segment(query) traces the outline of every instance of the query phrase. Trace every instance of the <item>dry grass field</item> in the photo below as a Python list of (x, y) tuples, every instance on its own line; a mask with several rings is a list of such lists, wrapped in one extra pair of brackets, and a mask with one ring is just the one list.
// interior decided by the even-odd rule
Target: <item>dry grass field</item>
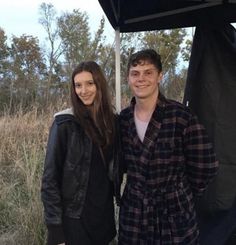
[(40, 198), (40, 192), (41, 178), (43, 166), (43, 162), (48, 134), (48, 130), (51, 123), (52, 113), (46, 113), (38, 112), (37, 108), (33, 108), (29, 112), (24, 113), (19, 110), (17, 114), (12, 116), (7, 114), (0, 118), (0, 245), (41, 245), (45, 244), (45, 228), (43, 222), (42, 204)]

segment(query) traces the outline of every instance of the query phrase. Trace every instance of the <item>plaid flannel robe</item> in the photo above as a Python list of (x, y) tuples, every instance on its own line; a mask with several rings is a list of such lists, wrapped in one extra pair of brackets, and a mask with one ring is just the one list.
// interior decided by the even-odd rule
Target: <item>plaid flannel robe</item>
[(204, 128), (198, 121), (197, 117), (192, 114), (189, 109), (179, 103), (168, 100), (161, 96), (150, 121), (143, 142), (141, 142), (137, 134), (134, 119), (134, 111), (135, 99), (132, 100), (131, 106), (123, 110), (120, 115), (121, 133), (125, 164), (127, 169), (127, 181), (121, 201), (119, 224), (119, 245), (159, 245), (180, 244), (184, 245), (197, 244), (199, 235), (194, 204), (194, 198), (201, 195), (217, 172), (218, 166), (212, 146)]

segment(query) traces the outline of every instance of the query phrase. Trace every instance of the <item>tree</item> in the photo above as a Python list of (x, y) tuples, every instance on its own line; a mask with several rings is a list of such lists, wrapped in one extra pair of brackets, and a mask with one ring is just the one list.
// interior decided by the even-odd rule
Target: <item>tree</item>
[(105, 20), (103, 16), (102, 19), (100, 21), (100, 25), (94, 36), (94, 38), (90, 38), (90, 49), (88, 46), (88, 51), (89, 51), (88, 55), (89, 59), (102, 63), (101, 60), (101, 55), (103, 51), (105, 39), (104, 34), (103, 36), (104, 30)]
[(8, 59), (9, 53), (9, 49), (6, 42), (7, 40), (7, 35), (6, 37), (5, 32), (1, 27), (0, 29), (0, 78), (3, 78), (4, 73), (5, 74), (7, 66), (8, 66)]
[(51, 4), (42, 3), (40, 6), (39, 10), (40, 14), (39, 23), (42, 25), (46, 32), (47, 36), (46, 40), (49, 42), (48, 48), (46, 48), (46, 55), (48, 67), (47, 68), (47, 76), (45, 90), (46, 104), (48, 103), (52, 87), (54, 91), (55, 85), (59, 83), (60, 81), (61, 69), (61, 65), (59, 60), (63, 52), (62, 44), (60, 38), (59, 33), (59, 29), (57, 23), (57, 14), (55, 9), (53, 5)]
[(165, 90), (165, 93), (167, 97), (173, 99), (182, 103), (183, 101), (185, 87), (187, 75), (187, 68), (182, 68), (179, 72), (174, 75), (171, 81), (171, 82), (168, 83)]
[(14, 36), (12, 39), (12, 42), (10, 50), (11, 64), (11, 75), (12, 83), (11, 92), (12, 94), (11, 101), (14, 100), (14, 103), (20, 104), (24, 107), (30, 106), (30, 104), (36, 101), (37, 97), (42, 95), (40, 90), (41, 80), (44, 79), (45, 69), (45, 65), (42, 53), (39, 46), (38, 39), (31, 36), (23, 35), (19, 38)]
[(59, 34), (62, 41), (64, 52), (65, 63), (64, 64), (66, 68), (66, 74), (70, 74), (75, 66), (82, 61), (89, 59), (89, 51), (91, 47), (89, 45), (89, 41), (91, 37), (90, 35), (88, 21), (88, 16), (86, 12), (81, 12), (78, 10), (73, 10), (73, 13), (64, 13), (58, 20)]
[(103, 71), (105, 75), (112, 93), (114, 96), (115, 88), (115, 59), (114, 44), (108, 44), (104, 46), (103, 45), (100, 51), (99, 60), (99, 62)]
[(8, 104), (9, 100), (9, 92), (10, 94), (9, 87), (10, 87), (9, 84), (11, 84), (9, 76), (9, 65), (10, 67), (9, 58), (9, 48), (7, 44), (7, 35), (6, 37), (5, 32), (1, 27), (0, 30), (0, 108), (1, 110)]

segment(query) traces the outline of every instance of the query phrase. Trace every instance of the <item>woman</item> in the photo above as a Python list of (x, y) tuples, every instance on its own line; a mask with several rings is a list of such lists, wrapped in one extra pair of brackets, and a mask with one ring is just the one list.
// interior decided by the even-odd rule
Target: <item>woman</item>
[(111, 163), (114, 157), (115, 120), (110, 99), (106, 80), (98, 64), (92, 61), (80, 63), (73, 71), (71, 85), (71, 95), (72, 109), (68, 109), (55, 114), (55, 119), (50, 130), (42, 182), (42, 199), (45, 211), (45, 220), (48, 230), (48, 245), (56, 245), (60, 244), (71, 245), (108, 245), (111, 240), (115, 237), (116, 233), (114, 217), (113, 194), (113, 188), (112, 183), (109, 177), (111, 167)]

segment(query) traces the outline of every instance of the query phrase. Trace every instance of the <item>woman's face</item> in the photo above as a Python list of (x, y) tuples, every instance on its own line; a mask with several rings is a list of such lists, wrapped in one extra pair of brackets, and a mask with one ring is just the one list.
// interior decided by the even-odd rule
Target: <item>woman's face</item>
[(96, 85), (94, 82), (93, 77), (91, 73), (86, 71), (82, 71), (82, 72), (75, 75), (74, 80), (75, 91), (78, 97), (80, 98), (84, 105), (88, 106), (93, 104), (96, 94), (97, 90)]

